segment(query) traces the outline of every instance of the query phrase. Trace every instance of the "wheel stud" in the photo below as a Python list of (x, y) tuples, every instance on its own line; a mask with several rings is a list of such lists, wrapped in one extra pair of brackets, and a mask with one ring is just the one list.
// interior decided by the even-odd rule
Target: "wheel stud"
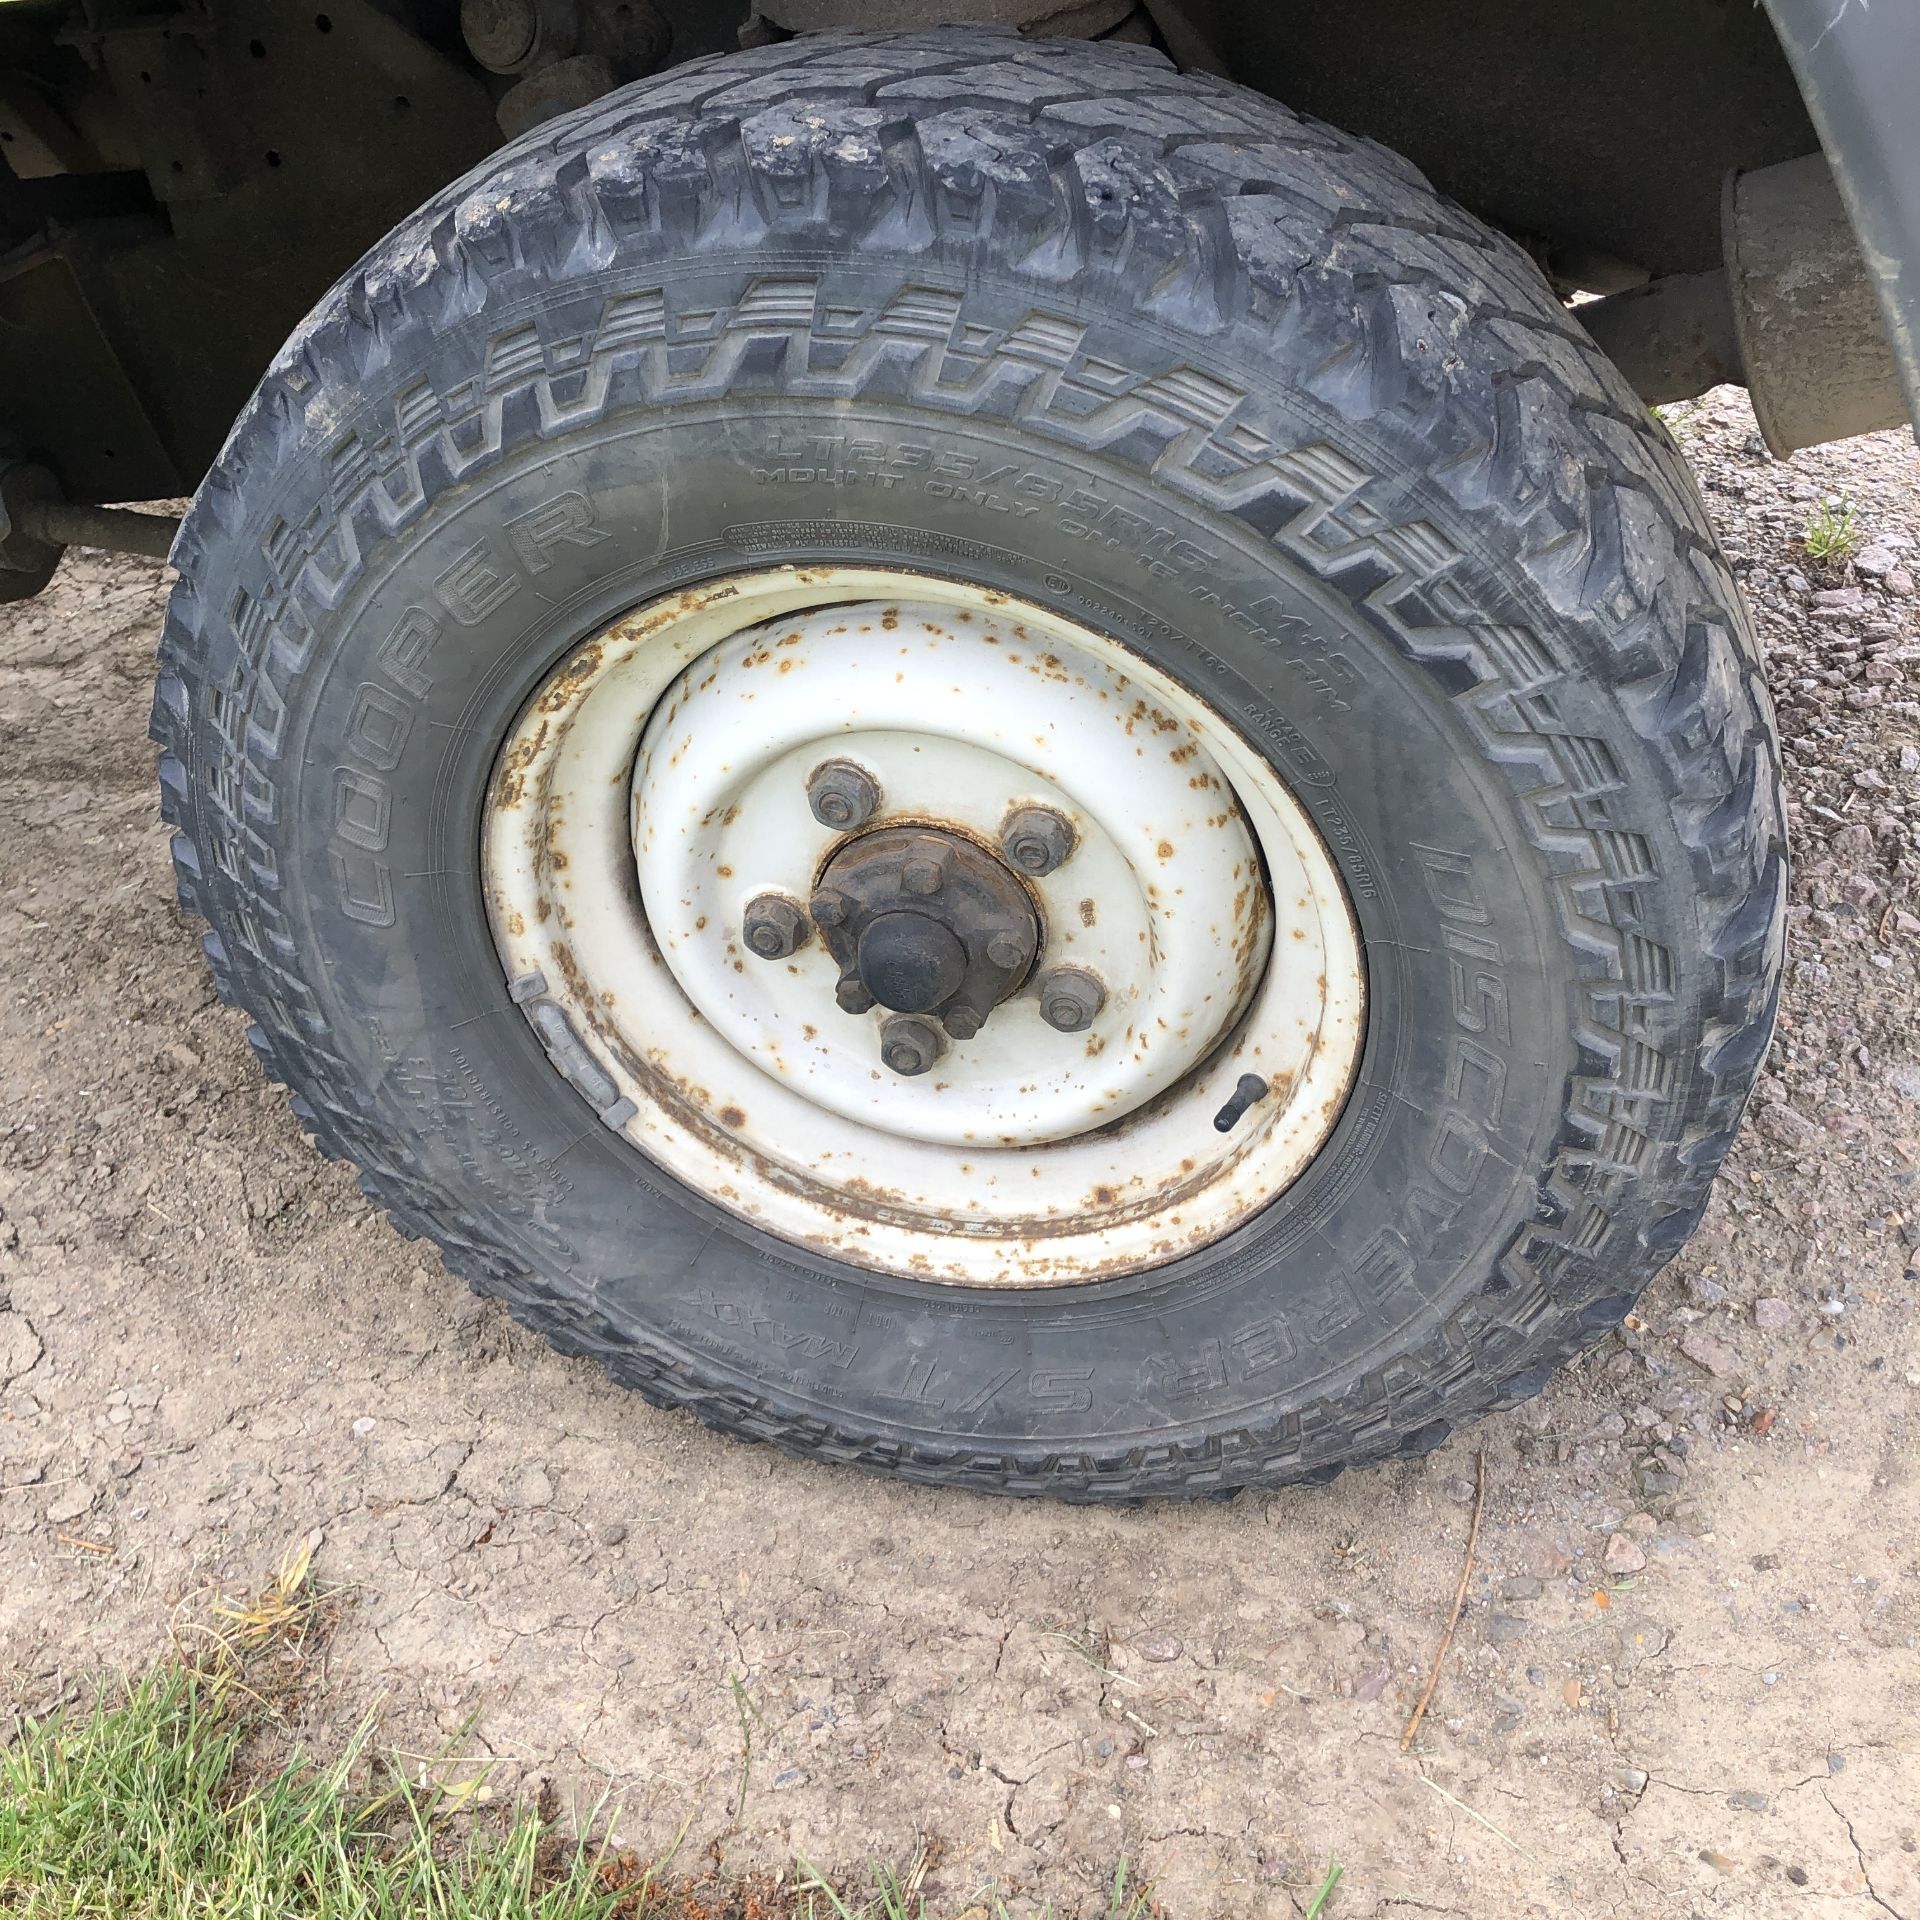
[(925, 1073), (935, 1064), (941, 1050), (941, 1036), (931, 1022), (917, 1016), (901, 1015), (888, 1019), (881, 1029), (881, 1052), (883, 1063), (895, 1073), (909, 1077)]
[(860, 826), (873, 816), (880, 803), (880, 788), (868, 771), (849, 760), (827, 760), (814, 769), (807, 783), (807, 797), (813, 816), (823, 825), (842, 831)]
[(1044, 806), (1023, 806), (1011, 812), (1001, 830), (1001, 846), (1009, 861), (1022, 873), (1036, 878), (1052, 872), (1069, 858), (1077, 841), (1072, 824), (1060, 812)]
[(842, 976), (836, 985), (836, 1001), (842, 1010), (851, 1014), (863, 1014), (871, 1010), (876, 1003), (873, 995), (856, 973), (849, 973)]
[(789, 956), (807, 940), (810, 930), (806, 917), (797, 904), (783, 895), (769, 893), (757, 896), (748, 903), (743, 920), (743, 940), (751, 952), (764, 959), (781, 959)]
[(1049, 972), (1040, 983), (1039, 994), (1041, 1015), (1048, 1025), (1062, 1032), (1074, 1033), (1083, 1031), (1091, 1025), (1105, 1003), (1106, 993), (1103, 983), (1087, 969), (1061, 966)]

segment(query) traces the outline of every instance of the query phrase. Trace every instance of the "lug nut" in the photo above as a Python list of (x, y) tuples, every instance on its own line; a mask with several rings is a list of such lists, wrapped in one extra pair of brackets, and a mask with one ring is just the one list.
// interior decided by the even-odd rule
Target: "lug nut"
[(806, 916), (797, 904), (783, 895), (768, 892), (749, 901), (743, 920), (743, 940), (751, 952), (764, 959), (786, 958), (805, 942), (810, 931)]
[(1088, 970), (1072, 967), (1061, 967), (1049, 972), (1039, 984), (1040, 1013), (1047, 1024), (1059, 1031), (1073, 1033), (1087, 1030), (1104, 1005), (1107, 994), (1103, 983)]
[(958, 1003), (946, 1009), (940, 1017), (949, 1036), (958, 1041), (965, 1041), (975, 1036), (984, 1024), (983, 1016), (972, 1007), (963, 1003)]
[(835, 759), (821, 763), (810, 775), (806, 790), (811, 811), (820, 824), (842, 831), (858, 827), (872, 817), (880, 803), (880, 788), (872, 776), (855, 762)]
[(842, 1010), (851, 1014), (863, 1014), (871, 1010), (876, 1003), (875, 997), (855, 972), (842, 975), (836, 986), (836, 1001)]
[(881, 1054), (884, 1065), (896, 1073), (910, 1078), (929, 1071), (937, 1060), (941, 1049), (941, 1036), (931, 1022), (917, 1016), (901, 1015), (887, 1019), (881, 1030)]
[(1060, 812), (1048, 807), (1026, 806), (1015, 809), (1003, 825), (1000, 844), (1009, 861), (1021, 872), (1034, 877), (1047, 875), (1063, 864), (1072, 853), (1076, 839), (1073, 826)]

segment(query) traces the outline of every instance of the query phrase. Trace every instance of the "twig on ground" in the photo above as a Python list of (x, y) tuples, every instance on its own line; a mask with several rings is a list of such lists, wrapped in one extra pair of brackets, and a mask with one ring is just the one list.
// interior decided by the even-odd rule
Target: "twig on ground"
[(1424, 1773), (1417, 1773), (1416, 1777), (1441, 1799), (1536, 1865), (1542, 1865), (1540, 1858), (1488, 1818), (1453, 1795)]
[(1484, 1506), (1485, 1486), (1485, 1457), (1483, 1450), (1476, 1454), (1475, 1493), (1470, 1527), (1461, 1574), (1451, 1610), (1442, 1633), (1427, 1682), (1399, 1742), (1400, 1751), (1405, 1752), (1413, 1741), (1437, 1686), (1443, 1664), (1464, 1605), (1473, 1566)]
[(765, 1716), (752, 1701), (739, 1677), (729, 1673), (728, 1682), (736, 1708), (741, 1734), (741, 1770), (734, 1813), (736, 1823), (742, 1816), (749, 1790), (753, 1755), (751, 1721), (758, 1718), (764, 1726), (769, 1725)]

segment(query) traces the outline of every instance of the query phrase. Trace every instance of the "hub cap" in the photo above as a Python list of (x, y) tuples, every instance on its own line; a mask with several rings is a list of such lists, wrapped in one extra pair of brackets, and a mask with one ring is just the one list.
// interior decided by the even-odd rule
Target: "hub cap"
[(744, 575), (632, 614), (564, 661), (522, 716), (492, 782), (483, 844), (489, 908), (512, 991), (555, 1061), (613, 1126), (700, 1192), (773, 1233), (853, 1262), (935, 1281), (1054, 1286), (1159, 1264), (1232, 1228), (1296, 1178), (1333, 1126), (1357, 1057), (1364, 1005), (1358, 946), (1339, 880), (1307, 817), (1247, 741), (1196, 697), (1117, 643), (1049, 612), (967, 585), (865, 569), (821, 568)]
[(882, 829), (845, 843), (828, 862), (810, 904), (826, 945), (840, 971), (835, 995), (842, 1009), (859, 1014), (876, 1004), (897, 1012), (939, 1016), (948, 1035), (960, 1041), (975, 1037), (993, 1009), (1020, 985), (1040, 943), (1036, 906), (1011, 872), (986, 851), (951, 830)]

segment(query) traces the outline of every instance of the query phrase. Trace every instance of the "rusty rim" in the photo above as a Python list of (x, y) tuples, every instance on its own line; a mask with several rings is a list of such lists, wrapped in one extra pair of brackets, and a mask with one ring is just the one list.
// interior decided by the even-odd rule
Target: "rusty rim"
[(1308, 817), (1250, 742), (1195, 695), (1125, 647), (1051, 611), (965, 584), (875, 569), (827, 567), (743, 574), (638, 611), (574, 651), (536, 694), (505, 745), (490, 790), (482, 845), (489, 911), (510, 988), (554, 1062), (614, 1128), (696, 1190), (780, 1237), (869, 1268), (961, 1285), (1050, 1286), (1141, 1270), (1214, 1240), (1270, 1201), (1310, 1163), (1335, 1122), (1358, 1058), (1365, 1008), (1359, 944), (1343, 886)]

